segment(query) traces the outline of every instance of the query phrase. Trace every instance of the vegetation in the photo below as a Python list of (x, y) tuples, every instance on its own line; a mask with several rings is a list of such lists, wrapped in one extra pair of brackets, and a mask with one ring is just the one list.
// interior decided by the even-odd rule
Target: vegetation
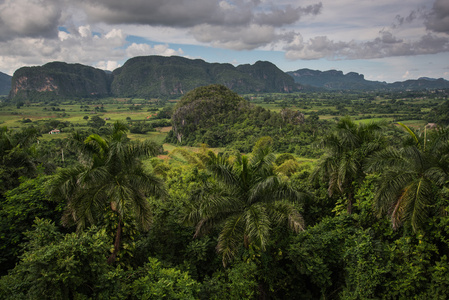
[[(1, 188), (0, 201), (0, 299), (428, 299), (448, 299), (449, 273), (448, 269), (449, 243), (448, 128), (437, 120), (444, 117), (447, 91), (386, 93), (356, 92), (339, 93), (247, 94), (242, 97), (222, 86), (215, 85), (191, 91), (175, 104), (164, 99), (93, 98), (1, 104), (0, 169)], [(47, 134), (56, 128), (60, 133)]]

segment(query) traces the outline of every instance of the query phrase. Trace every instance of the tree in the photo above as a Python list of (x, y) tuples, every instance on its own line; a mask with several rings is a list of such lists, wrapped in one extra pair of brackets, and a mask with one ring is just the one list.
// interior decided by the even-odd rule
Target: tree
[(385, 140), (381, 133), (381, 127), (378, 123), (362, 124), (357, 125), (348, 117), (343, 117), (336, 125), (335, 130), (323, 138), (320, 145), (327, 151), (312, 174), (311, 179), (316, 180), (320, 178), (327, 180), (328, 189), (328, 193), (331, 198), (336, 193), (347, 197), (347, 211), (351, 214), (352, 208), (352, 203), (355, 191), (355, 184), (360, 184), (365, 177), (364, 166), (368, 157), (385, 146)]
[(16, 267), (6, 276), (2, 277), (0, 281), (0, 298), (5, 299), (78, 299), (95, 298), (95, 293), (101, 291), (107, 284), (107, 271), (113, 271), (112, 267), (108, 265), (104, 259), (104, 252), (108, 250), (107, 235), (105, 230), (96, 231), (96, 227), (79, 234), (72, 233), (65, 236), (58, 232), (54, 223), (48, 220), (36, 218), (34, 230), (26, 232), (28, 240), (23, 246), (25, 251)]
[(87, 125), (94, 128), (98, 128), (97, 129), (105, 125), (106, 123), (106, 121), (102, 118), (96, 115), (91, 117), (87, 124), (89, 124)]
[(20, 253), (20, 246), (24, 241), (24, 231), (31, 230), (35, 217), (48, 218), (54, 221), (61, 218), (62, 203), (58, 203), (49, 199), (46, 189), (46, 184), (50, 176), (38, 176), (37, 178), (25, 180), (17, 187), (6, 192), (5, 199), (1, 199), (0, 204), (0, 274), (6, 273), (6, 271), (14, 266)]
[(394, 229), (404, 223), (410, 224), (414, 231), (422, 228), (433, 208), (436, 213), (441, 206), (437, 202), (445, 191), (449, 172), (449, 130), (441, 128), (430, 132), (425, 131), (420, 135), (402, 123), (398, 123), (409, 133), (409, 137), (401, 148), (389, 147), (373, 156), (370, 160), (368, 171), (376, 171), (380, 173), (380, 179), (374, 200), (375, 207), (379, 215), (389, 215)]
[(295, 231), (303, 230), (304, 226), (302, 217), (295, 205), (304, 195), (291, 187), (284, 178), (274, 172), (274, 156), (271, 152), (270, 143), (258, 143), (250, 156), (238, 155), (233, 162), (209, 151), (210, 158), (207, 167), (214, 177), (215, 181), (205, 181), (202, 187), (194, 197), (196, 203), (188, 217), (188, 221), (196, 225), (196, 231), (195, 236), (199, 236), (216, 226), (220, 232), (218, 238), (217, 250), (222, 256), (224, 266), (233, 258), (243, 244), (247, 249), (251, 243), (264, 251), (269, 239), (271, 229), (274, 225), (285, 224)]
[(108, 261), (113, 263), (120, 249), (122, 229), (124, 225), (124, 216), (131, 215), (144, 230), (148, 229), (151, 221), (151, 213), (149, 204), (146, 197), (151, 196), (164, 197), (166, 192), (163, 181), (154, 175), (145, 171), (139, 157), (158, 154), (160, 148), (152, 142), (130, 142), (126, 134), (128, 128), (126, 124), (115, 122), (111, 134), (106, 139), (94, 134), (89, 136), (82, 142), (79, 136), (75, 136), (71, 146), (77, 145), (79, 152), (79, 164), (70, 168), (60, 169), (54, 177), (52, 184), (52, 194), (61, 196), (67, 200), (67, 205), (63, 219), (64, 224), (70, 224), (74, 221), (79, 231), (89, 224), (96, 224), (101, 218), (106, 210), (111, 210), (116, 216), (116, 222), (117, 226), (114, 244), (114, 250)]
[(37, 166), (39, 163), (35, 155), (35, 147), (37, 139), (40, 134), (36, 128), (32, 127), (28, 127), (19, 131), (14, 131), (10, 130), (6, 127), (0, 127), (0, 193), (2, 197), (7, 190), (17, 187), (20, 184), (19, 177), (23, 176), (34, 177), (37, 173)]

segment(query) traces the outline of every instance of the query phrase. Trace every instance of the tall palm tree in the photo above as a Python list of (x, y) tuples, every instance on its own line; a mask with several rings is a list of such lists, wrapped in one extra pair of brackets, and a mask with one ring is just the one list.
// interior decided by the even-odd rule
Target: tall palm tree
[(234, 162), (209, 152), (208, 170), (214, 175), (214, 181), (205, 183), (194, 197), (197, 202), (188, 217), (189, 221), (197, 226), (195, 236), (199, 236), (213, 228), (219, 228), (220, 232), (218, 238), (217, 251), (222, 254), (223, 265), (230, 261), (242, 245), (247, 247), (251, 244), (257, 245), (261, 250), (265, 250), (272, 226), (284, 223), (295, 231), (302, 230), (304, 225), (302, 217), (294, 204), (304, 196), (294, 189), (280, 176), (274, 172), (274, 157), (269, 148), (263, 149), (255, 152), (250, 156), (238, 155)]
[(63, 219), (64, 224), (76, 223), (78, 230), (82, 230), (86, 225), (94, 224), (100, 220), (105, 208), (111, 209), (117, 215), (117, 229), (114, 242), (114, 251), (107, 261), (114, 262), (120, 248), (123, 223), (125, 215), (131, 214), (143, 229), (148, 229), (151, 221), (151, 211), (146, 196), (153, 196), (163, 197), (166, 193), (162, 180), (152, 174), (145, 171), (140, 160), (142, 156), (153, 155), (159, 153), (159, 147), (151, 142), (145, 142), (129, 141), (126, 134), (128, 129), (126, 124), (116, 122), (111, 133), (106, 139), (95, 134), (88, 136), (82, 143), (78, 135), (72, 141), (71, 146), (77, 148), (78, 152), (79, 164), (72, 167), (58, 170), (53, 179), (51, 192), (55, 195), (61, 195), (68, 201)]
[(328, 182), (328, 193), (331, 198), (335, 194), (339, 194), (347, 197), (347, 209), (348, 213), (352, 213), (352, 203), (357, 183), (361, 183), (365, 179), (364, 165), (368, 157), (377, 151), (385, 147), (385, 141), (381, 131), (382, 126), (378, 123), (360, 124), (358, 125), (348, 117), (344, 117), (337, 123), (334, 131), (322, 138), (321, 145), (326, 151), (326, 152), (311, 176), (311, 180), (324, 179)]
[(404, 223), (410, 224), (415, 232), (422, 227), (433, 208), (438, 209), (435, 205), (449, 178), (449, 131), (443, 128), (418, 134), (406, 125), (399, 123), (410, 135), (401, 148), (389, 147), (370, 158), (368, 171), (380, 172), (380, 179), (374, 199), (374, 205), (379, 215), (390, 215), (393, 227), (396, 228)]

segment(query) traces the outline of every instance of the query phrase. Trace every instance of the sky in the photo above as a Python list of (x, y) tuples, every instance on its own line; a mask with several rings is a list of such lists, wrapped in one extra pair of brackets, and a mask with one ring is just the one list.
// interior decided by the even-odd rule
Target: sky
[(121, 66), (132, 57), (149, 55), (180, 56), (212, 62), (239, 64), (252, 64), (259, 60), (272, 62), (284, 71), (293, 71), (304, 68), (324, 71), (333, 69), (364, 74), (367, 80), (392, 82), (425, 77), (449, 79), (449, 0), (280, 0), (276, 1), (256, 0), (12, 0), (0, 0), (0, 72), (12, 75), (19, 67), (41, 65), (53, 61), (84, 64), (111, 71)]

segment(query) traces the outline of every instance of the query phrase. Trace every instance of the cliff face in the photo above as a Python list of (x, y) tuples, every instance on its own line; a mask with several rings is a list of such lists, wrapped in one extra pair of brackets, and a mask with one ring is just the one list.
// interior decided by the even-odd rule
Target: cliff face
[(18, 69), (13, 75), (10, 96), (11, 99), (18, 100), (25, 98), (29, 99), (47, 97), (78, 97), (105, 96), (109, 95), (110, 76), (101, 70), (79, 64), (70, 64), (59, 62), (55, 62), (37, 67), (26, 67)]

